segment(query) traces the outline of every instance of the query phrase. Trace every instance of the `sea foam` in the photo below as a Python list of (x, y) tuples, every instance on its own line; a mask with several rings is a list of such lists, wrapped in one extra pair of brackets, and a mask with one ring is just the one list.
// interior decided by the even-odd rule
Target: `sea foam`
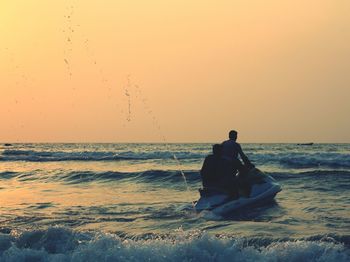
[(160, 236), (129, 238), (122, 238), (114, 234), (90, 232), (79, 232), (61, 228), (50, 228), (46, 230), (25, 232), (17, 235), (0, 235), (0, 261), (168, 261), (287, 261), (334, 261), (341, 262), (350, 260), (349, 249), (342, 244), (335, 241), (309, 241), (305, 240), (283, 241), (272, 241), (267, 244), (253, 244), (246, 239), (221, 236), (214, 236), (197, 232), (186, 232), (179, 230), (170, 236)]

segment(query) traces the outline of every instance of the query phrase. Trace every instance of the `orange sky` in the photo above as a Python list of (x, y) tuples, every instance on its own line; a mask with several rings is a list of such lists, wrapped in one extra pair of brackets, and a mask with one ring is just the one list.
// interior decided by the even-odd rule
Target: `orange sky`
[(346, 0), (312, 1), (248, 0), (206, 1), (151, 1), (116, 0), (103, 1), (69, 0), (61, 1), (33, 0), (5, 0), (0, 2), (0, 104), (1, 116), (0, 141), (5, 142), (148, 142), (152, 141), (183, 142), (213, 142), (225, 139), (229, 129), (238, 129), (241, 142), (350, 142), (350, 72), (350, 2)]

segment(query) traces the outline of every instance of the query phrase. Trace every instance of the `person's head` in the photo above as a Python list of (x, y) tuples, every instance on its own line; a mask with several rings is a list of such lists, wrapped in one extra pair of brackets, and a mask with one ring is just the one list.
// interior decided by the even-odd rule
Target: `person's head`
[(232, 129), (229, 133), (229, 138), (236, 141), (237, 137), (237, 133), (238, 135), (237, 131), (233, 130)]
[(222, 145), (220, 144), (214, 144), (212, 150), (213, 150), (213, 154), (216, 156), (221, 156), (222, 152)]

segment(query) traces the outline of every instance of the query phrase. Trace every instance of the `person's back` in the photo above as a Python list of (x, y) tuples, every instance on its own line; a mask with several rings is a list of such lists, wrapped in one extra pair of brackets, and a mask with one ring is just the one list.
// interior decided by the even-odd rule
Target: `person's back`
[(217, 144), (213, 146), (213, 154), (207, 156), (204, 161), (202, 168), (200, 172), (202, 179), (202, 183), (204, 188), (214, 188), (220, 190), (225, 191), (231, 195), (236, 196), (238, 191), (237, 190), (237, 182), (234, 176), (232, 162), (226, 159), (222, 158), (222, 145)]
[(205, 159), (202, 167), (200, 172), (202, 180), (203, 187), (210, 187), (214, 184), (215, 180), (215, 176), (218, 160), (218, 158), (213, 155), (208, 155)]
[[(237, 133), (234, 129), (229, 132), (229, 140), (227, 140), (222, 143), (223, 149), (223, 158), (226, 159), (232, 163), (232, 166), (235, 173), (238, 169), (239, 173), (237, 179), (236, 179), (239, 185), (240, 190), (244, 192), (243, 196), (249, 196), (251, 188), (251, 183), (246, 175), (249, 169), (254, 168), (254, 166), (243, 152), (243, 151), (239, 143), (236, 142), (237, 138)], [(239, 160), (239, 156), (241, 158), (244, 164)]]
[(223, 148), (222, 153), (222, 157), (228, 160), (232, 161), (232, 159), (238, 159), (238, 156), (239, 154), (242, 150), (240, 145), (235, 141), (231, 139), (227, 140), (222, 143)]
[(235, 168), (239, 170), (243, 168), (243, 166), (241, 162), (238, 157), (240, 156), (240, 157), (243, 161), (246, 167), (250, 168), (254, 166), (243, 152), (243, 151), (239, 143), (236, 142), (237, 138), (237, 133), (234, 129), (229, 132), (229, 140), (224, 141), (222, 144), (223, 148), (222, 149), (222, 157), (232, 162)]
[(219, 170), (221, 160), (221, 156), (222, 146), (218, 144), (214, 144), (216, 145), (213, 145), (213, 154), (207, 156), (205, 159), (202, 167), (200, 173), (201, 174), (203, 187), (211, 187), (215, 186), (216, 182), (219, 178), (220, 173), (218, 172)]

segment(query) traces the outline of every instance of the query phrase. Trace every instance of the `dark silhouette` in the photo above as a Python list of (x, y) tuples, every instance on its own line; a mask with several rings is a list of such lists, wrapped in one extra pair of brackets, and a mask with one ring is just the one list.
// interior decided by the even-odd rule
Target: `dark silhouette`
[(311, 142), (309, 143), (299, 143), (296, 145), (301, 146), (311, 146), (315, 143)]
[[(213, 154), (207, 156), (204, 161), (202, 168), (200, 172), (204, 189), (220, 191), (223, 191), (229, 194), (233, 197), (239, 197), (238, 191), (242, 196), (249, 197), (251, 189), (251, 182), (247, 174), (249, 170), (255, 167), (244, 153), (239, 143), (236, 142), (237, 138), (237, 132), (233, 130), (229, 132), (229, 140), (224, 141), (222, 144), (217, 144), (213, 145)], [(239, 156), (242, 159), (243, 163), (239, 160)]]
[[(229, 140), (224, 141), (222, 144), (223, 147), (222, 152), (222, 157), (227, 160), (232, 162), (233, 167), (235, 171), (243, 172), (243, 173), (247, 171), (247, 169), (250, 169), (255, 167), (244, 153), (239, 143), (236, 142), (237, 138), (237, 131), (233, 130), (232, 129), (229, 133)], [(240, 160), (238, 159), (239, 155), (242, 160), (244, 164), (244, 166)]]
[(211, 187), (216, 183), (219, 178), (217, 175), (221, 176), (218, 173), (219, 166), (221, 161), (222, 147), (222, 146), (218, 144), (214, 144), (212, 148), (212, 154), (207, 156), (204, 161), (202, 168), (200, 172), (202, 179), (203, 187)]
[[(234, 130), (229, 131), (229, 140), (224, 141), (222, 144), (223, 148), (222, 153), (222, 158), (225, 159), (231, 163), (232, 173), (236, 174), (238, 170), (237, 178), (238, 186), (241, 195), (246, 196), (244, 197), (249, 197), (251, 190), (251, 182), (247, 174), (249, 170), (255, 167), (244, 153), (239, 143), (236, 142), (238, 133)], [(239, 156), (242, 159), (243, 163), (239, 160)]]
[(229, 194), (234, 197), (238, 197), (238, 182), (233, 172), (233, 167), (230, 161), (222, 157), (223, 146), (219, 144), (215, 144), (213, 147), (213, 154), (207, 156), (204, 161), (202, 168), (200, 172), (202, 179), (203, 187), (206, 189), (210, 189), (219, 191), (223, 191)]

